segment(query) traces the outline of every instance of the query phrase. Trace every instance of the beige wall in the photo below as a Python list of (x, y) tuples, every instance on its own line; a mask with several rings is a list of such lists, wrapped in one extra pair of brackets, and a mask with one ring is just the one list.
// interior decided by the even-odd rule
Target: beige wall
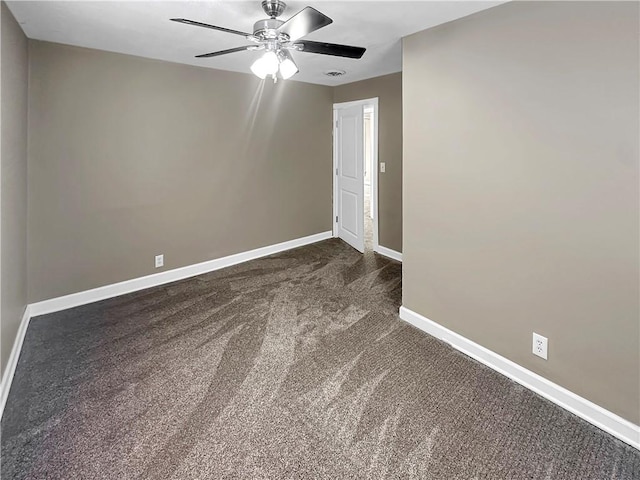
[(0, 357), (1, 369), (3, 373), (25, 309), (27, 297), (27, 260), (26, 255), (27, 213), (27, 100), (28, 60), (28, 48), (27, 39), (3, 1), (1, 5), (0, 101), (1, 105), (0, 175), (1, 179), (1, 260), (1, 303), (0, 319), (1, 353)]
[[(639, 7), (638, 3), (514, 2), (406, 38), (403, 45), (404, 139), (404, 206), (403, 305), (640, 425), (640, 333), (638, 248), (639, 170)], [(549, 361), (531, 355), (532, 331), (549, 337)]]
[(379, 173), (379, 193), (378, 197), (379, 215), (379, 244), (398, 252), (402, 252), (402, 73), (397, 73), (334, 87), (334, 101), (338, 103), (379, 97), (379, 144), (378, 161), (386, 163), (386, 173)]
[[(321, 232), (331, 230), (332, 151), (331, 136), (333, 89), (299, 82), (263, 83), (253, 75), (205, 69), (31, 40), (29, 128), (29, 302), (34, 302), (204, 261)], [(154, 255), (165, 254), (165, 268), (154, 269)]]

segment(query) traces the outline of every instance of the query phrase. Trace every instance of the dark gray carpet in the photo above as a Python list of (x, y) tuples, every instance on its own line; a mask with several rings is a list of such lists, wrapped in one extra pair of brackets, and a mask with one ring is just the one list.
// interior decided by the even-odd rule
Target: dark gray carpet
[(32, 319), (2, 422), (2, 478), (93, 479), (315, 478), (542, 479), (640, 479), (640, 453), (538, 396), (397, 319), (401, 293), (401, 266), (371, 253), (362, 256), (338, 240), (331, 240), (180, 282)]

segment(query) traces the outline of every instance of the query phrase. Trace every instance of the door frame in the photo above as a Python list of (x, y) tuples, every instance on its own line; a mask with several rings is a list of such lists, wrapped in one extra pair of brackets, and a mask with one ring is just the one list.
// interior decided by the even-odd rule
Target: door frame
[(379, 252), (378, 209), (378, 175), (379, 171), (378, 148), (378, 131), (379, 113), (378, 109), (379, 97), (375, 97), (367, 99), (333, 104), (333, 161), (332, 167), (333, 189), (333, 237), (338, 237), (338, 224), (335, 219), (338, 215), (338, 193), (337, 170), (338, 166), (336, 134), (337, 126), (338, 110), (359, 105), (364, 109), (365, 106), (372, 106), (374, 113), (374, 123), (371, 177), (371, 206), (373, 214), (372, 224), (373, 232), (373, 252)]

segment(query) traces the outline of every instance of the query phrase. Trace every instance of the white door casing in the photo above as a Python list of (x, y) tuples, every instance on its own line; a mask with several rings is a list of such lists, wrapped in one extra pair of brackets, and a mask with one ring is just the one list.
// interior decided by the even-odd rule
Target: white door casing
[(363, 128), (364, 122), (362, 105), (355, 105), (336, 109), (335, 118), (336, 122), (334, 134), (337, 175), (337, 228), (339, 237), (359, 251), (364, 253), (364, 145)]

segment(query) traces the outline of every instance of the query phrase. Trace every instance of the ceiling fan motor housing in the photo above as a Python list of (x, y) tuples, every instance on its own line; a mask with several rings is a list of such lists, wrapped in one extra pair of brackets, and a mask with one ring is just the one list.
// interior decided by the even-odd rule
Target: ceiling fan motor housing
[[(270, 19), (260, 20), (255, 23), (253, 29), (253, 36), (259, 39), (275, 39), (282, 35), (287, 35), (285, 34), (278, 34), (277, 29), (285, 22), (275, 18), (268, 18)], [(280, 38), (281, 41), (286, 41), (288, 38), (288, 34), (286, 39)]]
[(266, 14), (271, 18), (275, 18), (281, 15), (284, 11), (286, 7), (286, 3), (282, 1), (278, 0), (262, 0), (262, 7)]

